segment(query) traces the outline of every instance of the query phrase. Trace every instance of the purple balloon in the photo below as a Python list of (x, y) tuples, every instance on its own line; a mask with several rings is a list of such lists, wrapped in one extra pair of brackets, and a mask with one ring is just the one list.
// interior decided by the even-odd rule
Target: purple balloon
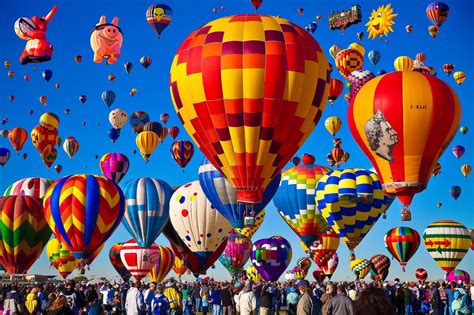
[(251, 255), (252, 263), (263, 278), (268, 281), (277, 281), (278, 279), (288, 266), (292, 257), (292, 249), (290, 243), (284, 238), (280, 236), (273, 236), (269, 238), (257, 240), (253, 245), (253, 249)]
[(461, 145), (457, 145), (452, 148), (452, 152), (455, 157), (459, 159), (465, 152), (465, 148)]
[(469, 273), (463, 270), (458, 269), (454, 269), (449, 272), (448, 273), (445, 277), (445, 280), (450, 282), (455, 281), (461, 281), (469, 283), (470, 281), (470, 277)]
[(375, 75), (371, 72), (367, 70), (357, 70), (350, 73), (350, 74), (347, 78), (347, 80), (351, 83), (350, 92), (353, 97), (357, 91), (366, 83), (375, 77)]

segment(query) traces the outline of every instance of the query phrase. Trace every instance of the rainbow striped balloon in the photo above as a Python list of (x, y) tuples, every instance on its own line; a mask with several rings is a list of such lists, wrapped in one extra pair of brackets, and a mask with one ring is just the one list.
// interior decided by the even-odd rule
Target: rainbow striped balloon
[(44, 214), (49, 225), (60, 242), (65, 243), (77, 259), (88, 259), (112, 234), (121, 222), (124, 215), (124, 196), (120, 188), (113, 181), (101, 176), (81, 174), (68, 176), (58, 179), (47, 191), (43, 199)]
[(346, 244), (351, 252), (355, 249), (377, 221), (383, 212), (385, 199), (381, 184), (376, 174), (367, 170), (359, 169), (347, 169), (343, 170), (336, 170), (322, 177), (317, 186), (316, 191), (316, 202), (318, 208), (330, 226)]
[(441, 268), (447, 273), (456, 268), (462, 260), (470, 248), (471, 240), (470, 232), (463, 224), (450, 220), (441, 220), (431, 223), (425, 230), (423, 236), (425, 248)]
[(387, 232), (384, 239), (386, 248), (392, 255), (397, 261), (399, 261), (403, 271), (405, 271), (405, 267), (410, 258), (414, 255), (418, 248), (420, 244), (420, 237), (417, 231), (411, 228), (407, 227), (397, 227), (392, 229)]
[(153, 282), (160, 283), (172, 269), (174, 263), (175, 257), (174, 253), (169, 247), (163, 246), (158, 245), (159, 251), (160, 252), (159, 259), (148, 274), (148, 277), (152, 283)]

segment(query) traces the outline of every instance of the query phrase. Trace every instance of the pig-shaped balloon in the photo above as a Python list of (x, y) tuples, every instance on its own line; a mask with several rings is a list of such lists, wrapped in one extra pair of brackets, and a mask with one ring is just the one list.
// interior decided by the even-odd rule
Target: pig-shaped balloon
[(105, 57), (108, 64), (114, 64), (117, 62), (117, 58), (120, 57), (120, 49), (122, 45), (123, 38), (122, 35), (122, 31), (120, 27), (118, 27), (118, 18), (115, 16), (111, 23), (106, 23), (106, 16), (101, 16), (98, 24), (92, 29), (91, 33), (90, 42), (92, 49), (94, 52), (94, 62), (101, 63)]

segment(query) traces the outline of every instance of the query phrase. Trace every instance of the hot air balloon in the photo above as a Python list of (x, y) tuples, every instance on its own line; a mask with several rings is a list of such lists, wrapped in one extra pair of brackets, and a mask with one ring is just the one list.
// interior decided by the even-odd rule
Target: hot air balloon
[(390, 260), (387, 256), (378, 254), (380, 255), (375, 255), (371, 257), (370, 261), (372, 265), (372, 268), (370, 272), (376, 276), (379, 280), (384, 281), (388, 275), (390, 266)]
[(331, 170), (323, 166), (303, 163), (303, 165), (291, 167), (282, 173), (280, 185), (273, 199), (276, 208), (281, 216), (291, 228), (303, 241), (308, 247), (313, 241), (318, 240), (321, 235), (328, 227), (326, 222), (316, 206), (315, 199), (315, 189), (318, 181)]
[(340, 129), (342, 126), (342, 122), (340, 118), (336, 116), (330, 116), (332, 117), (328, 117), (325, 121), (325, 127), (330, 134), (334, 137)]
[(154, 243), (150, 247), (144, 248), (141, 247), (132, 239), (122, 245), (120, 252), (120, 257), (123, 264), (129, 273), (138, 281), (145, 277), (160, 260), (160, 247)]
[(130, 74), (131, 70), (132, 72), (133, 67), (133, 63), (131, 62), (128, 62), (124, 63), (124, 68), (127, 74)]
[(337, 268), (339, 261), (337, 253), (334, 253), (327, 261), (323, 266), (319, 267), (324, 273), (326, 277), (330, 280), (333, 274)]
[(160, 114), (160, 119), (162, 122), (162, 123), (166, 124), (169, 119), (169, 114), (165, 113), (161, 113), (163, 114)]
[(160, 252), (158, 261), (156, 263), (148, 274), (148, 278), (152, 281), (150, 282), (161, 283), (166, 276), (171, 270), (173, 266), (175, 259), (175, 255), (170, 247), (162, 246), (158, 245), (159, 251)]
[(125, 204), (126, 208), (123, 223), (124, 226), (140, 247), (150, 247), (162, 231), (169, 218), (169, 203), (172, 193), (171, 187), (165, 182), (159, 179), (149, 178), (137, 178), (124, 183), (121, 187), (125, 197)]
[(172, 144), (170, 149), (170, 153), (172, 157), (180, 167), (184, 168), (189, 162), (191, 159), (194, 153), (194, 146), (192, 142), (187, 140), (180, 140), (176, 141)]
[(109, 128), (108, 135), (109, 139), (114, 143), (120, 136), (120, 129), (111, 128), (110, 130)]
[(343, 86), (344, 88), (342, 81), (339, 80), (334, 78), (332, 78), (330, 79), (329, 90), (329, 95), (328, 100), (329, 100), (331, 104), (333, 104), (343, 91)]
[(71, 158), (76, 154), (79, 149), (79, 143), (74, 137), (70, 136), (65, 139), (63, 144), (63, 148), (67, 155)]
[(296, 156), (292, 158), (292, 163), (296, 166), (298, 166), (299, 165), (301, 161), (300, 157)]
[(152, 61), (151, 57), (147, 56), (144, 56), (140, 58), (140, 63), (146, 70), (152, 63)]
[(127, 114), (124, 110), (119, 108), (120, 109), (115, 109), (110, 112), (109, 115), (109, 121), (113, 128), (118, 130), (122, 129), (125, 125), (128, 119), (128, 115)]
[(52, 266), (54, 266), (58, 271), (63, 279), (66, 279), (69, 274), (75, 270), (76, 266), (76, 260), (68, 248), (57, 239), (58, 238), (53, 237), (46, 245), (46, 252)]
[(431, 223), (424, 231), (423, 238), (425, 247), (429, 253), (440, 267), (447, 273), (456, 268), (468, 251), (471, 243), (471, 237), (470, 232), (463, 224), (450, 220), (442, 220)]
[(136, 144), (139, 149), (142, 156), (145, 161), (148, 161), (151, 155), (154, 151), (158, 145), (158, 141), (159, 141), (158, 137), (155, 132), (149, 131), (141, 131), (136, 137)]
[[(215, 167), (205, 158), (204, 158), (199, 170), (199, 179), (201, 187), (207, 198), (211, 203), (229, 222), (233, 228), (244, 228), (245, 224), (245, 217), (252, 214), (248, 211), (244, 205), (237, 202), (236, 192), (231, 185)], [(274, 195), (278, 187), (280, 176), (277, 176), (266, 189), (263, 195), (262, 202), (252, 206), (253, 216), (258, 215), (270, 201)]]
[(0, 256), (1, 263), (7, 272), (12, 275), (26, 273), (33, 264), (38, 259), (51, 235), (51, 230), (48, 226), (42, 210), (41, 199), (29, 196), (5, 196), (0, 198)]
[(411, 228), (407, 227), (397, 227), (388, 231), (385, 235), (384, 239), (386, 248), (392, 255), (400, 264), (402, 268), (402, 271), (405, 271), (405, 267), (407, 263), (417, 250), (419, 246), (420, 242), (420, 237), (417, 231)]
[(137, 111), (139, 112), (135, 112), (130, 115), (130, 123), (134, 132), (139, 133), (144, 130), (143, 129), (146, 123), (147, 123), (151, 120), (146, 112)]
[(429, 34), (432, 38), (436, 38), (439, 32), (439, 27), (435, 25), (432, 25), (428, 27), (428, 30)]
[(393, 13), (394, 9), (391, 6), (391, 4), (385, 5), (387, 6), (382, 5), (377, 8), (377, 10), (373, 9), (369, 18), (369, 21), (364, 25), (367, 26), (367, 32), (369, 33), (368, 38), (371, 39), (375, 39), (378, 35), (381, 39), (384, 34), (387, 38), (389, 33), (394, 31), (392, 26), (395, 24), (394, 20), (399, 14)]
[(132, 96), (133, 97), (137, 92), (138, 91), (137, 88), (132, 88), (129, 93), (131, 97)]
[(8, 186), (3, 195), (6, 196), (29, 196), (34, 197), (41, 198), (45, 195), (46, 191), (51, 185), (53, 182), (51, 179), (38, 177), (30, 177), (19, 180)]
[(465, 152), (465, 148), (461, 145), (457, 145), (453, 147), (452, 150), (453, 155), (458, 159), (463, 156), (463, 155)]
[(307, 271), (297, 266), (295, 266), (292, 270), (294, 275), (296, 279), (296, 280), (301, 281), (305, 279), (307, 275)]
[(454, 200), (457, 200), (461, 194), (462, 190), (460, 186), (455, 185), (450, 187), (450, 194)]
[(449, 76), (452, 72), (454, 69), (455, 68), (453, 64), (445, 64), (444, 63), (443, 68), (444, 73), (445, 73)]
[(368, 57), (370, 61), (374, 66), (377, 65), (381, 57), (381, 53), (377, 50), (372, 50), (368, 52)]
[(468, 164), (463, 164), (461, 167), (461, 172), (463, 175), (463, 176), (467, 178), (467, 176), (471, 173), (472, 169), (472, 167)]
[(46, 112), (48, 113), (45, 113), (40, 116), (39, 123), (44, 126), (49, 126), (57, 129), (59, 126), (60, 122), (59, 118), (56, 114), (51, 112)]
[(341, 171), (336, 170), (323, 176), (319, 181), (316, 188), (316, 203), (318, 208), (330, 226), (339, 236), (344, 241), (351, 252), (351, 258), (354, 257), (354, 250), (376, 222), (384, 210), (384, 195), (381, 184), (376, 174), (367, 170), (359, 169), (346, 169)]
[[(358, 93), (353, 98), (348, 113), (348, 120), (351, 133), (377, 170), (386, 193), (396, 195), (404, 205), (404, 219), (410, 219), (410, 212), (406, 207), (411, 204), (414, 194), (425, 189), (430, 177), (432, 170), (438, 159), (453, 137), (459, 124), (461, 112), (460, 104), (456, 94), (449, 86), (437, 78), (417, 72), (409, 71), (399, 71), (375, 78), (364, 85)], [(413, 110), (417, 110), (417, 115), (403, 115)], [(415, 104), (431, 104), (416, 106)], [(411, 136), (416, 132), (417, 137)], [(417, 93), (410, 93), (416, 89)]]
[[(237, 15), (219, 19), (211, 22), (191, 34), (184, 42), (191, 44), (181, 46), (175, 56), (170, 73), (170, 90), (175, 108), (185, 128), (203, 153), (231, 183), (237, 191), (237, 201), (248, 205), (260, 202), (265, 188), (297, 151), (317, 123), (325, 106), (329, 87), (329, 76), (326, 56), (317, 43), (308, 32), (286, 20), (268, 16), (252, 15)], [(239, 40), (231, 30), (237, 23), (244, 32), (242, 36), (253, 36), (261, 47), (274, 40), (265, 36), (264, 28), (268, 25), (276, 25), (279, 30), (273, 35), (284, 41), (286, 30), (290, 30), (296, 42), (294, 54), (287, 54), (286, 50), (279, 52), (278, 62), (274, 65), (267, 62), (252, 66), (252, 72), (260, 74), (248, 76), (244, 70), (244, 64), (231, 62), (233, 70), (226, 74), (229, 81), (220, 79), (221, 68), (228, 68), (224, 64), (216, 66), (215, 60), (220, 55), (195, 59), (188, 53), (197, 43), (194, 38), (206, 30), (218, 25), (224, 31), (218, 34), (226, 41)], [(258, 102), (271, 99), (271, 105), (249, 111), (246, 106), (239, 111), (230, 110), (231, 104), (237, 99), (246, 99)], [(255, 53), (265, 60), (270, 51), (259, 49), (232, 52), (239, 60), (249, 58), (254, 59)], [(182, 71), (185, 69), (197, 69), (203, 79), (200, 92), (189, 95), (188, 90), (195, 87), (191, 79), (193, 71)], [(209, 112), (203, 105), (210, 102), (222, 112), (232, 112), (231, 118)], [(291, 108), (284, 104), (297, 86), (300, 92), (291, 100), (296, 106)], [(293, 75), (287, 77), (287, 73), (297, 73), (300, 80), (295, 80)], [(242, 85), (229, 84), (241, 77)], [(207, 49), (208, 43), (198, 46)], [(299, 64), (298, 69), (289, 66)], [(264, 80), (271, 76), (273, 81)], [(206, 128), (212, 125), (218, 128)]]
[(47, 97), (43, 95), (39, 97), (39, 100), (42, 105), (45, 106), (47, 105)]
[(10, 102), (13, 102), (15, 98), (15, 96), (13, 95), (9, 95), (9, 98)]
[(351, 261), (350, 264), (350, 268), (356, 276), (356, 279), (361, 279), (365, 278), (370, 271), (372, 267), (372, 263), (368, 260), (363, 258), (358, 258), (356, 259)]
[(286, 281), (291, 282), (296, 280), (296, 278), (295, 274), (293, 270), (290, 270), (286, 271), (284, 276), (286, 280)]
[(465, 73), (461, 71), (458, 71), (454, 73), (453, 76), (454, 79), (457, 84), (460, 85), (465, 81), (466, 77)]
[(16, 127), (9, 131), (8, 136), (9, 140), (16, 152), (21, 151), (25, 143), (28, 138), (28, 132), (23, 128)]
[(87, 100), (87, 96), (85, 95), (81, 95), (79, 96), (79, 100), (83, 105)]
[(108, 80), (111, 82), (114, 82), (116, 78), (117, 77), (113, 74), (109, 74), (108, 76)]
[(253, 282), (257, 282), (261, 281), (262, 277), (258, 270), (257, 269), (254, 265), (250, 265), (246, 270), (246, 274), (247, 278), (253, 281)]
[(260, 275), (267, 281), (277, 281), (278, 279), (290, 263), (292, 256), (292, 249), (290, 243), (284, 238), (280, 236), (273, 236), (269, 238), (257, 240), (253, 245), (252, 254), (251, 252), (252, 263)]
[(181, 276), (185, 274), (188, 270), (182, 259), (175, 255), (174, 263), (172, 268), (174, 272), (175, 272), (179, 279), (181, 279)]
[(9, 149), (0, 147), (0, 165), (3, 167), (8, 161), (10, 157), (10, 151)]
[(60, 174), (62, 170), (62, 165), (58, 165), (60, 164), (54, 166), (54, 170), (55, 170), (57, 174)]
[(310, 258), (306, 257), (302, 257), (298, 259), (297, 258), (296, 266), (306, 271), (306, 272), (309, 271), (309, 270), (311, 266), (311, 262)]
[(235, 231), (240, 234), (244, 235), (250, 238), (251, 239), (255, 234), (258, 230), (263, 222), (265, 217), (265, 209), (263, 209), (260, 213), (255, 216), (254, 225), (252, 226), (253, 225), (246, 226), (242, 228), (235, 228)]
[(168, 128), (168, 132), (170, 136), (175, 140), (179, 133), (179, 128), (175, 126), (172, 126)]
[(100, 162), (100, 168), (103, 175), (108, 178), (112, 180), (116, 183), (119, 183), (126, 174), (129, 168), (130, 163), (128, 158), (124, 154), (118, 153), (106, 153), (101, 157)]
[(458, 282), (469, 283), (470, 281), (470, 277), (469, 273), (463, 270), (459, 269), (455, 269), (450, 271), (446, 274), (445, 279), (446, 281), (451, 282), (455, 281)]
[(104, 177), (92, 175), (73, 175), (60, 178), (50, 186), (44, 197), (44, 213), (47, 221), (57, 238), (69, 248), (77, 259), (87, 259), (111, 236), (122, 220), (124, 213), (124, 197), (120, 188), (112, 181)]
[(159, 39), (161, 34), (167, 26), (171, 23), (172, 19), (173, 13), (172, 9), (167, 5), (163, 4), (155, 4), (149, 6), (146, 12), (146, 17), (147, 21), (150, 26), (156, 33)]
[(428, 5), (426, 9), (426, 14), (431, 23), (436, 26), (439, 27), (445, 22), (448, 17), (449, 13), (449, 6), (446, 4), (442, 2), (433, 2)]
[(440, 163), (436, 163), (435, 167), (434, 167), (432, 172), (432, 176), (436, 176), (435, 177), (441, 173), (441, 170), (442, 168)]
[(428, 274), (426, 270), (422, 268), (418, 268), (415, 273), (415, 277), (421, 282), (419, 283), (424, 283), (428, 276)]
[(245, 264), (249, 260), (252, 249), (252, 242), (248, 237), (241, 235), (237, 233), (232, 233), (227, 236), (227, 244), (222, 254), (220, 255), (219, 260), (221, 263), (228, 271), (232, 277), (235, 277)]
[(251, 3), (255, 10), (256, 13), (258, 9), (261, 5), (263, 1), (264, 0), (250, 0)]
[(109, 109), (114, 102), (116, 97), (115, 91), (107, 90), (102, 93), (101, 97), (103, 101)]
[(396, 58), (394, 62), (394, 67), (396, 71), (411, 71), (413, 68), (414, 63), (413, 59), (407, 56), (400, 56)]
[(354, 71), (362, 69), (364, 63), (363, 54), (355, 49), (349, 48), (340, 51), (336, 56), (335, 63), (336, 67), (341, 75), (345, 78)]
[(303, 243), (305, 245), (303, 249), (312, 259), (319, 267), (324, 269), (327, 265), (328, 261), (335, 255), (339, 245), (340, 240), (338, 236), (334, 230), (329, 228), (320, 235), (318, 240), (312, 243), (309, 248)]
[(340, 46), (336, 45), (332, 45), (329, 50), (329, 54), (333, 57), (334, 60), (336, 57), (336, 55), (343, 49)]
[(411, 34), (409, 33), (413, 32), (413, 28), (414, 29), (412, 25), (406, 25), (405, 29), (407, 33)]
[(347, 76), (347, 80), (351, 83), (350, 89), (350, 93), (353, 95), (359, 91), (361, 87), (369, 81), (376, 77), (375, 76), (372, 72), (371, 72), (367, 70), (357, 70), (352, 72)]
[(123, 246), (123, 243), (117, 243), (111, 246), (109, 253), (109, 258), (112, 265), (123, 280), (124, 282), (128, 282), (132, 275), (131, 275), (125, 267), (122, 261), (120, 256), (120, 252)]
[(50, 239), (46, 245), (45, 250), (47, 256), (50, 262), (50, 265), (55, 267), (56, 268), (59, 266), (60, 262), (60, 257), (59, 253), (61, 245), (61, 243), (54, 237)]
[(231, 227), (225, 218), (210, 204), (201, 188), (198, 180), (184, 185), (177, 189), (171, 197), (170, 206), (170, 220), (174, 229), (184, 243), (198, 258), (201, 271), (205, 271), (210, 258), (213, 254), (226, 239)]
[(53, 73), (51, 70), (47, 69), (42, 72), (42, 77), (47, 81), (45, 82), (49, 82), (52, 77)]

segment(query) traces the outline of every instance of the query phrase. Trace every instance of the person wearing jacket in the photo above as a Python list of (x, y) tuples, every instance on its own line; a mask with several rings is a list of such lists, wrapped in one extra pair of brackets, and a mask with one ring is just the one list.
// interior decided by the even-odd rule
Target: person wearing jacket
[(65, 296), (67, 301), (70, 308), (74, 314), (74, 315), (78, 315), (79, 309), (83, 307), (85, 304), (85, 302), (75, 289), (75, 281), (71, 280), (67, 282), (66, 286), (63, 291), (62, 289), (61, 295)]
[(286, 298), (287, 304), (287, 315), (296, 315), (297, 313), (297, 306), (299, 299), (299, 295), (295, 287), (292, 287), (288, 290), (290, 290)]
[(236, 298), (236, 304), (237, 312), (241, 315), (251, 315), (255, 313), (257, 308), (257, 299), (255, 293), (253, 292), (249, 281), (247, 281), (244, 287), (241, 292), (240, 292)]
[(167, 314), (170, 309), (170, 304), (168, 298), (164, 295), (162, 291), (163, 291), (161, 287), (157, 287), (155, 296), (154, 297), (151, 302), (151, 313), (154, 315), (163, 315)]
[(302, 280), (298, 285), (298, 289), (301, 295), (297, 305), (297, 315), (319, 315), (321, 311), (321, 308), (317, 300), (311, 293), (312, 291), (307, 282), (308, 281)]
[(28, 314), (30, 315), (34, 315), (39, 314), (40, 303), (38, 302), (37, 289), (33, 288), (27, 296), (25, 303), (25, 307)]
[(272, 307), (272, 296), (270, 292), (270, 286), (271, 285), (268, 284), (264, 285), (261, 291), (260, 297), (260, 301), (259, 314), (262, 315), (270, 315)]
[(146, 311), (147, 315), (153, 314), (152, 313), (151, 308), (151, 303), (154, 298), (156, 294), (155, 292), (156, 288), (156, 284), (155, 282), (151, 282), (149, 285), (148, 289), (144, 291), (143, 295), (146, 306)]
[(201, 288), (199, 284), (200, 283), (196, 283), (193, 290), (193, 298), (195, 303), (195, 307), (197, 312), (201, 312), (202, 308), (201, 301), (202, 298), (201, 293)]
[(232, 315), (233, 313), (233, 303), (234, 305), (233, 299), (233, 295), (230, 288), (228, 283), (226, 282), (225, 282), (221, 291), (222, 310), (223, 310), (222, 314), (225, 315)]
[(145, 306), (142, 293), (141, 294), (140, 289), (141, 285), (139, 281), (135, 282), (134, 286), (129, 289), (127, 293), (125, 306), (126, 312), (127, 315), (137, 315), (142, 314), (145, 310)]
[(19, 299), (19, 295), (17, 286), (13, 286), (9, 292), (7, 292), (5, 296), (3, 309), (5, 314), (8, 314), (15, 315), (23, 313), (18, 304)]
[(212, 304), (212, 315), (220, 315), (221, 309), (221, 290), (219, 286), (215, 283), (213, 283), (210, 292), (210, 300)]
[(176, 313), (176, 312), (180, 312), (182, 308), (181, 296), (175, 285), (175, 281), (171, 278), (166, 285), (166, 288), (163, 293), (168, 299), (170, 306), (170, 312), (168, 312), (172, 315)]
[(330, 301), (329, 302), (327, 310), (327, 315), (353, 315), (353, 307), (352, 300), (348, 297), (345, 294), (345, 288), (342, 286), (338, 286), (336, 290), (337, 294), (336, 296), (332, 297)]
[(61, 294), (56, 297), (56, 298), (49, 308), (46, 310), (46, 314), (49, 315), (73, 315), (74, 313), (71, 309), (67, 298), (66, 295)]
[(455, 315), (467, 315), (471, 314), (469, 299), (466, 291), (462, 288), (458, 288), (454, 293), (454, 300), (452, 304), (452, 309)]
[(335, 289), (333, 284), (328, 284), (326, 288), (326, 292), (321, 296), (322, 310), (322, 315), (327, 315), (327, 309), (330, 301), (332, 297), (334, 297), (336, 294)]

